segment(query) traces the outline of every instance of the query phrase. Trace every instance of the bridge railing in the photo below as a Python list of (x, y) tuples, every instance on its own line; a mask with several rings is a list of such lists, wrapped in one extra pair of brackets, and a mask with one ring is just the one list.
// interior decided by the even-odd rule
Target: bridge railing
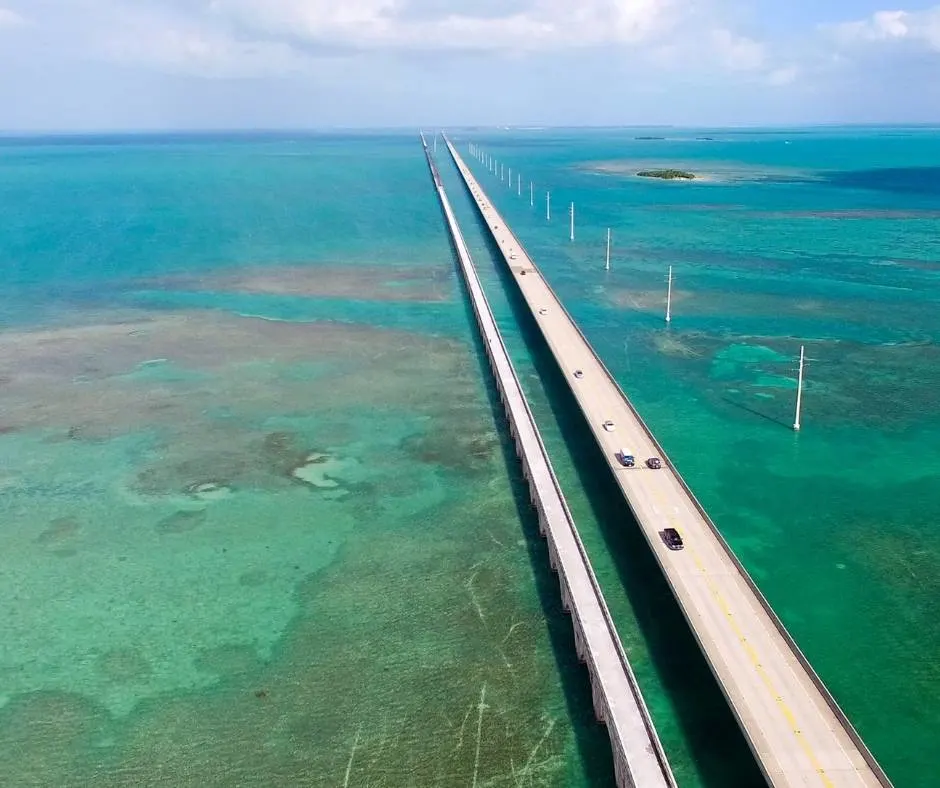
[[(828, 689), (757, 585), (708, 514), (618, 382), (598, 355), (578, 324), (559, 298), (514, 231), (502, 220), (503, 226), (539, 274), (555, 302), (571, 323), (609, 380), (616, 388), (648, 438), (668, 467), (743, 579), (822, 697), (879, 781), (886, 788), (891, 788), (891, 781)], [(475, 180), (450, 141), (445, 137), (450, 152), (459, 169)]]
[[(560, 503), (567, 524), (577, 548), (580, 560), (588, 577), (596, 601), (601, 611), (606, 628), (614, 645), (617, 657), (630, 686), (631, 691), (640, 711), (644, 726), (650, 739), (654, 743), (655, 756), (669, 785), (675, 786), (675, 782), (659, 737), (631, 666), (624, 650), (602, 591), (554, 470), (546, 447), (537, 428), (533, 431), (538, 450), (545, 462), (550, 480)], [(519, 379), (500, 332), (496, 328), (494, 332), (496, 342), (507, 359), (512, 385), (517, 390), (526, 418), (534, 427), (537, 423), (525, 396)], [(436, 186), (443, 192), (443, 187), (438, 168), (425, 144), (425, 154)], [(477, 278), (478, 295), (488, 315), (493, 314), (481, 284)], [(571, 605), (571, 616), (576, 619), (582, 635), (585, 631), (584, 622), (576, 605)], [(465, 252), (469, 261), (469, 249), (459, 247), (457, 237), (452, 237), (459, 256)], [(616, 721), (608, 711), (605, 721), (606, 725), (616, 727)], [(570, 590), (570, 584), (560, 568), (559, 573)], [(483, 329), (481, 316), (477, 312), (477, 319)], [(442, 201), (446, 209), (449, 204)], [(518, 426), (514, 424), (518, 436)]]

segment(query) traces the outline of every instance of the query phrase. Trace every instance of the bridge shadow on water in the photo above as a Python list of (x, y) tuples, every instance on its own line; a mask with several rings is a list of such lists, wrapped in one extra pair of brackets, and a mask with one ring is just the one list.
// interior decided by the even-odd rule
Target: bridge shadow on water
[[(673, 765), (681, 784), (696, 784), (712, 788), (766, 786), (766, 782), (651, 550), (595, 442), (588, 425), (553, 356), (482, 219), (475, 213), (477, 224), (485, 236), (498, 275), (564, 441), (570, 452), (580, 481), (637, 620), (655, 670), (667, 694), (675, 718), (695, 762), (698, 781), (678, 762)], [(547, 549), (540, 540), (541, 547), (530, 546), (537, 575), (548, 565)], [(568, 624), (565, 637), (553, 636), (553, 645), (574, 654), (574, 645)], [(589, 704), (591, 700), (585, 668), (577, 672)], [(563, 653), (555, 653), (561, 669), (568, 672), (571, 660)], [(553, 580), (551, 594), (558, 600), (557, 582)], [(523, 506), (529, 511), (527, 495), (523, 489)], [(674, 758), (666, 739), (667, 757)], [(518, 466), (515, 456), (506, 458)], [(659, 728), (663, 721), (654, 719)], [(497, 394), (496, 407), (501, 411)]]
[(537, 512), (530, 502), (530, 494), (509, 428), (507, 418), (476, 322), (468, 289), (459, 271), (457, 277), (467, 319), (471, 325), (475, 354), (485, 386), (488, 403), (499, 433), (501, 454), (510, 478), (513, 499), (522, 528), (537, 593), (544, 615), (553, 655), (557, 666), (585, 777), (589, 786), (615, 786), (613, 758), (606, 729), (596, 721), (588, 672), (577, 657), (572, 620), (563, 607), (558, 579), (551, 567), (547, 542), (540, 533)]

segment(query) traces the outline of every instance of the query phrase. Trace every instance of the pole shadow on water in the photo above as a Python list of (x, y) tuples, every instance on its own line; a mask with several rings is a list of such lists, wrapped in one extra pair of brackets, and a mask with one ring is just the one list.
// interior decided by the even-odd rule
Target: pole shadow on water
[(697, 765), (702, 784), (710, 788), (767, 786), (741, 731), (633, 515), (611, 475), (610, 469), (599, 451), (583, 415), (515, 282), (503, 263), (501, 253), (478, 213), (474, 217), (482, 230), (523, 339), (544, 388), (549, 405), (574, 462), (577, 473), (639, 625), (651, 659), (674, 708), (677, 719)]
[(501, 453), (509, 475), (513, 499), (521, 525), (538, 597), (544, 613), (553, 655), (556, 663), (584, 772), (588, 786), (615, 786), (613, 759), (606, 728), (596, 720), (587, 668), (577, 658), (572, 619), (563, 609), (559, 582), (551, 567), (547, 543), (540, 533), (537, 513), (530, 501), (530, 494), (509, 429), (507, 418), (476, 322), (467, 286), (459, 272), (457, 277), (463, 306), (471, 331), (475, 354), (485, 386), (488, 403), (498, 431)]
[(761, 411), (754, 407), (745, 403), (737, 401), (729, 397), (725, 396), (721, 400), (732, 406), (743, 410), (753, 415), (769, 421), (775, 425), (784, 427), (790, 429), (792, 425), (782, 419)]

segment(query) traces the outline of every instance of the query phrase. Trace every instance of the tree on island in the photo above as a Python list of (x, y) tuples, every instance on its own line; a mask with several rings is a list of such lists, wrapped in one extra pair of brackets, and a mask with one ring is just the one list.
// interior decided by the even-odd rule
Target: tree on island
[(677, 179), (692, 180), (696, 177), (693, 173), (686, 171), (675, 169), (656, 169), (654, 170), (644, 170), (636, 173), (638, 177), (657, 178), (665, 180), (673, 180)]

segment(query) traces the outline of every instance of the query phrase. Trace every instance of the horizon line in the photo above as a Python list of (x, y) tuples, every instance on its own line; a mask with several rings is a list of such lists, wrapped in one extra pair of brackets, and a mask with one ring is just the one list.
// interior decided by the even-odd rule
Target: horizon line
[(770, 124), (746, 123), (722, 125), (718, 124), (576, 124), (572, 125), (528, 123), (510, 124), (429, 124), (360, 125), (288, 126), (179, 127), (96, 128), (0, 129), (0, 138), (57, 136), (68, 137), (110, 135), (123, 136), (139, 136), (161, 134), (197, 135), (226, 134), (299, 134), (349, 132), (386, 132), (415, 133), (421, 130), (469, 130), (495, 132), (514, 131), (607, 130), (656, 129), (733, 131), (750, 130), (786, 130), (840, 128), (887, 128), (940, 129), (940, 120), (934, 121), (855, 122), (828, 121), (792, 124)]

